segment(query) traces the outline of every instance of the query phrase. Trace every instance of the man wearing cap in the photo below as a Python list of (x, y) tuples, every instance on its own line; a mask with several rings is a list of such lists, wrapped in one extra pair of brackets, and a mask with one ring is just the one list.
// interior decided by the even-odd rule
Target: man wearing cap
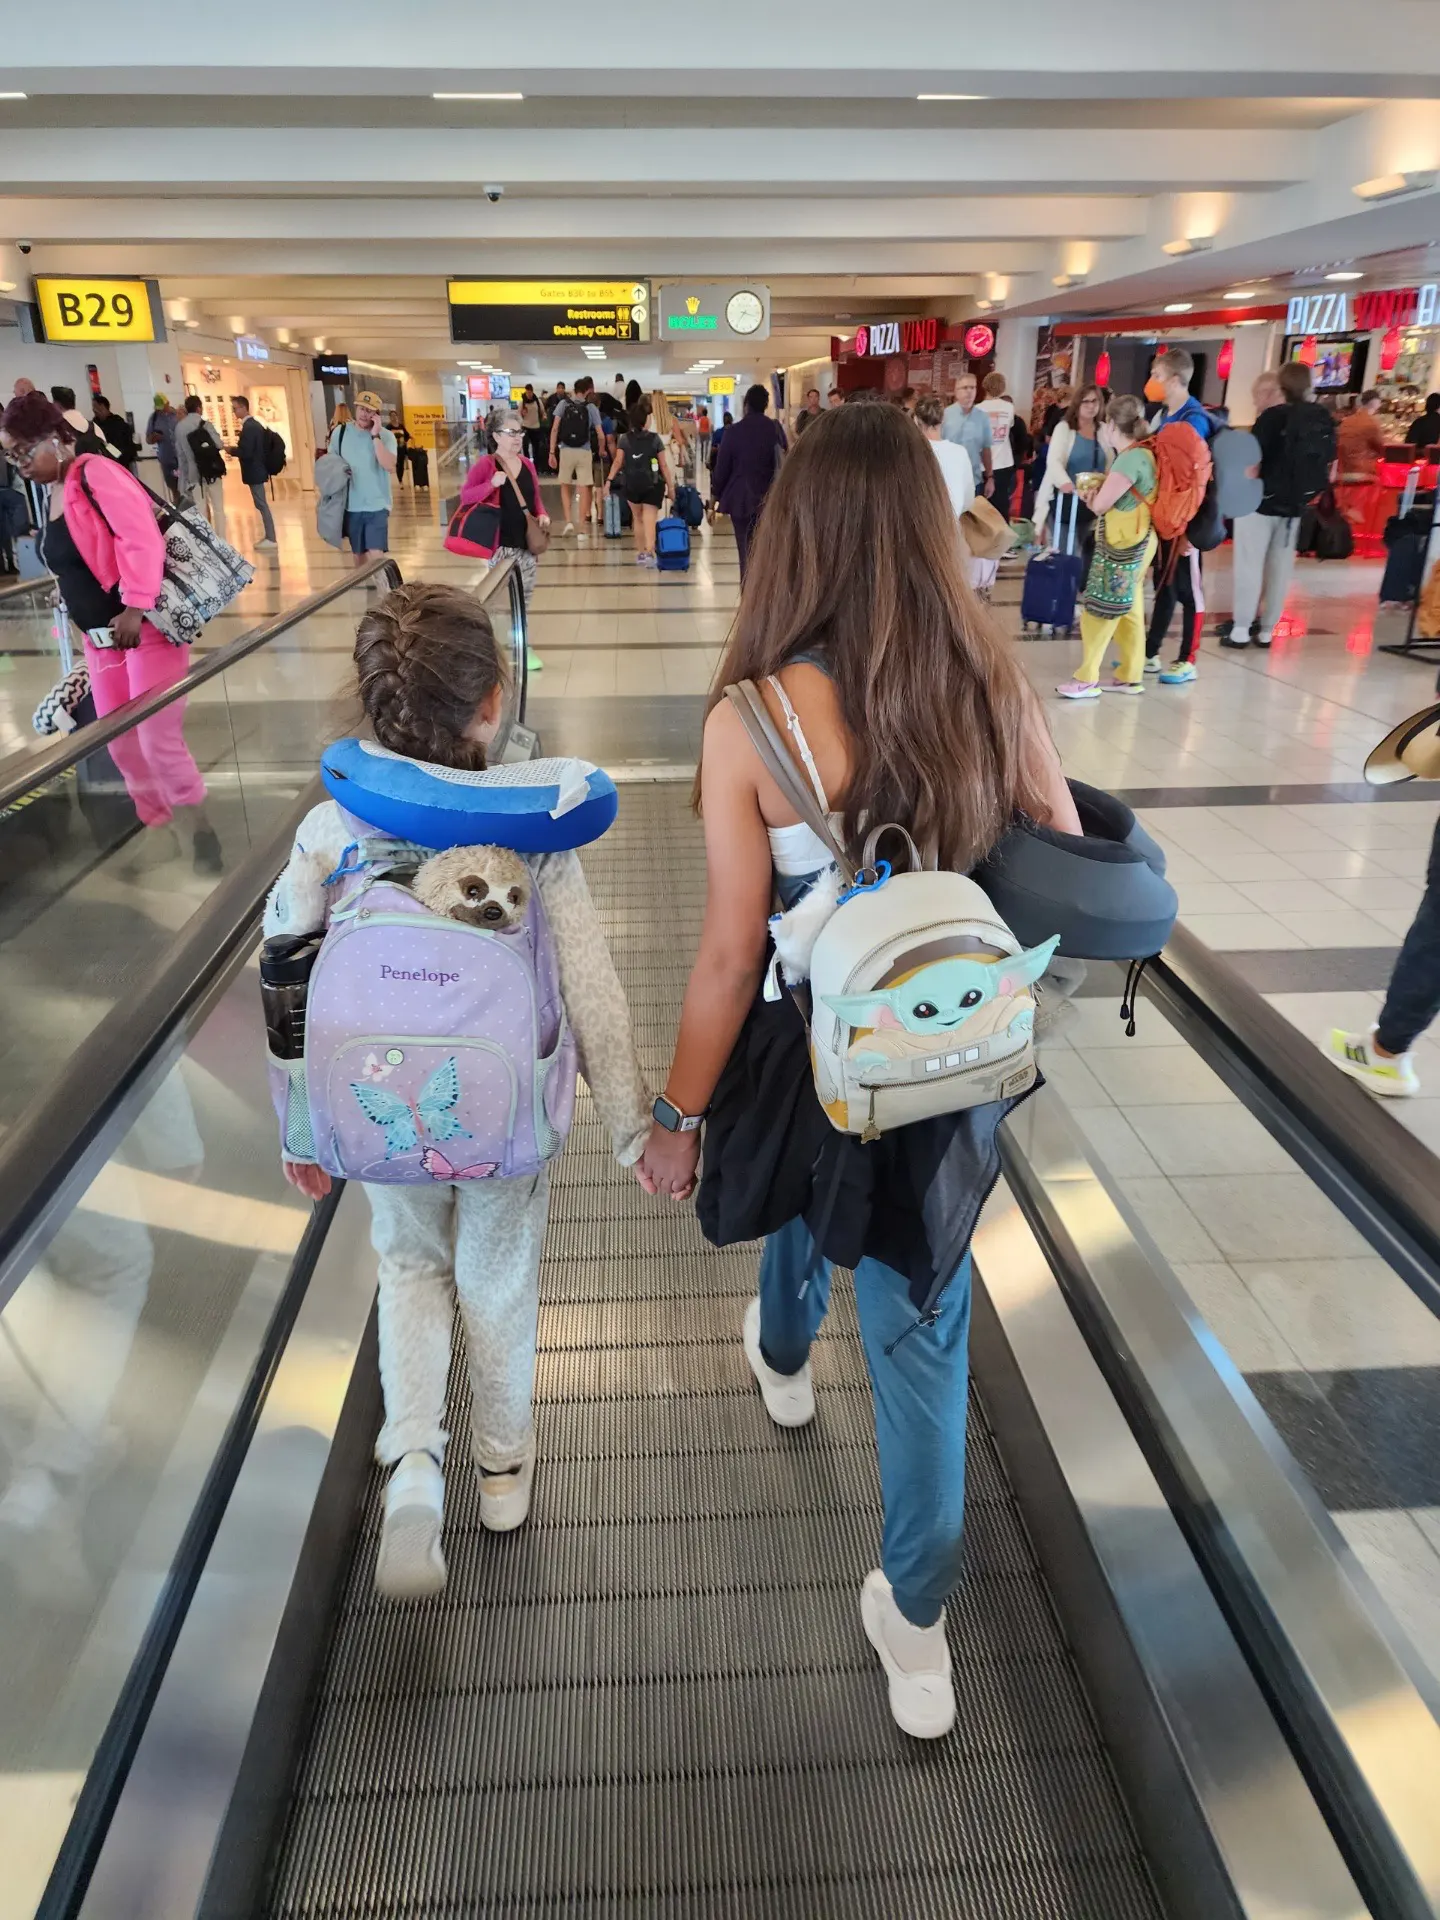
[(392, 479), (397, 467), (397, 443), (394, 435), (383, 424), (384, 403), (377, 393), (365, 389), (356, 395), (354, 422), (336, 425), (329, 440), (329, 451), (340, 456), (352, 471), (345, 516), (345, 532), (357, 567), (363, 565), (368, 557), (388, 552), (388, 526), (392, 497)]
[(145, 435), (146, 444), (155, 448), (163, 477), (172, 499), (178, 502), (179, 495), (178, 480), (179, 455), (176, 445), (176, 435), (181, 419), (165, 392), (154, 393), (154, 409), (148, 420)]
[[(1378, 1020), (1366, 1034), (1332, 1029), (1320, 1039), (1321, 1050), (1343, 1071), (1373, 1093), (1393, 1098), (1413, 1096), (1421, 1089), (1411, 1053), (1415, 1043), (1440, 1013), (1440, 827), (1437, 823), (1428, 862), (1425, 891), (1397, 958)], [(1433, 705), (1401, 723), (1372, 751), (1365, 765), (1365, 777), (1371, 785), (1386, 785), (1414, 778), (1440, 782), (1440, 705)]]

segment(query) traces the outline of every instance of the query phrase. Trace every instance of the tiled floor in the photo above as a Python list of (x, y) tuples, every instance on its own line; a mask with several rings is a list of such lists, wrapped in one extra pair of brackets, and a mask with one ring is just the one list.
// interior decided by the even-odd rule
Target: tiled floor
[[(1395, 722), (1433, 697), (1434, 668), (1376, 652), (1395, 627), (1375, 618), (1379, 563), (1319, 564), (1300, 563), (1287, 630), (1270, 654), (1221, 652), (1207, 639), (1195, 685), (1075, 706), (1054, 699), (1053, 686), (1073, 670), (1073, 642), (1027, 639), (1020, 649), (1071, 775), (1135, 796), (1145, 823), (1166, 848), (1186, 925), (1251, 978), (1301, 1030), (1370, 1023), (1419, 896), (1436, 812), (1434, 789), (1411, 788), (1377, 803), (1356, 792), (1366, 752)], [(1440, 1330), (1429, 1314), (1150, 1007), (1133, 1042), (1125, 1039), (1115, 1000), (1085, 999), (1046, 1055), (1046, 1072), (1079, 1119), (1108, 1173), (1317, 1484), (1396, 1614), (1440, 1673)], [(545, 665), (532, 683), (530, 715), (553, 750), (578, 752), (616, 768), (693, 767), (706, 699), (739, 596), (735, 547), (725, 522), (695, 533), (690, 571), (661, 577), (635, 568), (631, 540), (557, 538), (543, 562), (531, 612), (531, 638)], [(350, 645), (349, 619), (337, 619), (302, 646), (270, 654), (232, 694), (259, 759), (292, 704), (339, 688)], [(345, 561), (315, 540), (308, 499), (279, 502), (280, 550), (216, 639), (279, 610), (344, 572)], [(407, 492), (395, 511), (393, 545), (406, 575), (472, 580), (479, 569), (444, 554), (433, 503)], [(15, 652), (0, 684), (0, 751), (23, 738), (34, 701), (55, 676), (43, 643)], [(1397, 1112), (1421, 1140), (1440, 1152), (1440, 1035), (1417, 1048), (1426, 1095)], [(998, 585), (995, 616), (1018, 634), (1018, 575), (1009, 571)], [(1210, 607), (1224, 611), (1228, 598), (1228, 555), (1206, 558)], [(247, 546), (255, 531), (237, 503), (230, 532)], [(149, 911), (169, 926), (174, 901), (157, 889)]]

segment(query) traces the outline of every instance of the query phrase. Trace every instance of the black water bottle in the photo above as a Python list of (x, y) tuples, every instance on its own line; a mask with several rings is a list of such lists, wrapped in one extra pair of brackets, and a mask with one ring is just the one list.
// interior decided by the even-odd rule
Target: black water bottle
[(306, 1008), (310, 975), (325, 935), (322, 930), (300, 935), (274, 937), (263, 942), (260, 959), (261, 993), (269, 1052), (275, 1059), (288, 1060), (304, 1058)]

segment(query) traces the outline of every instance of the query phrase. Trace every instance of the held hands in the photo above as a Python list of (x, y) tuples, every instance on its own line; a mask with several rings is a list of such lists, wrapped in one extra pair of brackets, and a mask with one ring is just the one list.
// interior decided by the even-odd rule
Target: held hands
[(672, 1133), (655, 1122), (651, 1128), (645, 1151), (633, 1170), (637, 1181), (648, 1194), (665, 1194), (677, 1201), (690, 1197), (696, 1187), (701, 1138), (700, 1132)]
[(317, 1202), (328, 1196), (332, 1186), (331, 1176), (319, 1166), (308, 1163), (297, 1163), (286, 1160), (282, 1164), (286, 1180), (309, 1199)]

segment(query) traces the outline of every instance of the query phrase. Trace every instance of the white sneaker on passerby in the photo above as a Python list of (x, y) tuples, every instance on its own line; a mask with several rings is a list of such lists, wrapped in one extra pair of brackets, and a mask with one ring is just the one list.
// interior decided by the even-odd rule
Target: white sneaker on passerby
[(877, 1569), (869, 1574), (862, 1589), (861, 1610), (863, 1625), (887, 1675), (891, 1714), (902, 1731), (917, 1739), (939, 1739), (950, 1732), (957, 1717), (944, 1617), (928, 1629), (916, 1627), (902, 1616), (885, 1573)]
[(483, 1525), (490, 1531), (507, 1532), (521, 1527), (529, 1517), (536, 1461), (536, 1444), (533, 1432), (520, 1461), (514, 1466), (499, 1472), (491, 1471), (477, 1461), (480, 1478), (480, 1516)]
[(1420, 1083), (1411, 1052), (1400, 1055), (1380, 1055), (1376, 1049), (1374, 1028), (1367, 1033), (1352, 1033), (1332, 1028), (1320, 1040), (1322, 1051), (1344, 1072), (1372, 1093), (1388, 1098), (1408, 1098), (1420, 1093)]
[(814, 1418), (815, 1405), (809, 1361), (794, 1375), (781, 1374), (770, 1367), (763, 1357), (760, 1340), (761, 1311), (759, 1298), (753, 1298), (746, 1307), (743, 1326), (743, 1343), (745, 1355), (758, 1383), (766, 1409), (775, 1424), (790, 1429), (806, 1425)]
[(261, 538), (254, 543), (256, 552), (265, 551), (278, 551), (278, 541), (272, 538)]
[(562, 528), (562, 537), (574, 535), (575, 529), (573, 522), (567, 521)]
[(385, 1597), (402, 1600), (429, 1597), (444, 1590), (447, 1572), (440, 1544), (443, 1521), (443, 1477), (440, 1466), (428, 1452), (416, 1451), (406, 1454), (393, 1471), (385, 1491), (383, 1521), (375, 1575), (375, 1589)]

